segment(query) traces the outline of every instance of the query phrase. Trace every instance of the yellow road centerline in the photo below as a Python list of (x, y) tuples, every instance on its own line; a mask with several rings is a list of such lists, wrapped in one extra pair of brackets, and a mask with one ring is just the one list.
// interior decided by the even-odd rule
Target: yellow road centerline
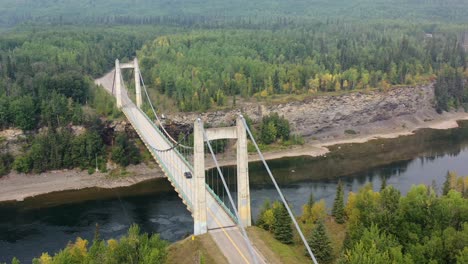
[(218, 220), (214, 214), (211, 210), (212, 209), (208, 208), (208, 211), (210, 214), (221, 228), (221, 229), (228, 239), (238, 252), (244, 260), (245, 262), (250, 264), (250, 263), (245, 256), (234, 242), (233, 240), (221, 224)]
[[(250, 264), (250, 263), (246, 257), (239, 248), (225, 229), (216, 216), (215, 216), (210, 207), (206, 207), (208, 212), (218, 225), (226, 236), (230, 242), (246, 263)], [(180, 168), (180, 167), (175, 164), (174, 165), (174, 160), (169, 157), (168, 156), (166, 162), (167, 162), (172, 165), (171, 167), (176, 171), (182, 174), (183, 176), (183, 173)], [(192, 182), (190, 179), (182, 178), (182, 181), (184, 181), (189, 184), (188, 185), (189, 189), (192, 189)], [(177, 158), (182, 162), (182, 161), (178, 155), (176, 154), (174, 150), (173, 150), (168, 153), (172, 153), (169, 155), (173, 155)], [(183, 162), (184, 168), (184, 169), (188, 169), (188, 167)]]

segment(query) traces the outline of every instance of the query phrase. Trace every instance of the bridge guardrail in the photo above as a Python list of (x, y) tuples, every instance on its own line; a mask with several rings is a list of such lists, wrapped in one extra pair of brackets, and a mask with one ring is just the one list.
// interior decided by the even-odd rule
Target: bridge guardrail
[(206, 184), (206, 188), (208, 191), (213, 197), (216, 201), (226, 212), (232, 219), (236, 224), (239, 224), (239, 222), (234, 215), (230, 209), (228, 209), (226, 205), (221, 200), (218, 195), (215, 194), (215, 193), (208, 184)]
[[(143, 115), (151, 124), (169, 145), (173, 144), (164, 136), (160, 130), (148, 116), (140, 109), (138, 109)], [(174, 149), (177, 154), (186, 164), (190, 169), (193, 174), (194, 168), (193, 170), (193, 165), (188, 161), (185, 158), (175, 147)]]
[[(187, 196), (183, 190), (175, 179), (175, 178), (162, 160), (156, 152), (150, 148), (148, 148), (155, 158), (156, 158), (158, 162), (163, 168), (171, 182), (174, 184), (179, 194), (183, 196), (182, 198), (184, 199), (189, 207), (190, 211), (193, 211), (193, 205), (191, 201), (187, 197)], [(140, 131), (126, 112), (125, 107), (121, 109), (123, 110), (122, 111), (130, 122), (131, 122), (134, 128), (140, 136), (142, 131)], [(140, 137), (147, 147), (149, 144), (141, 135)], [(161, 135), (160, 131), (155, 127), (158, 132)], [(142, 112), (141, 109), (140, 112)]]

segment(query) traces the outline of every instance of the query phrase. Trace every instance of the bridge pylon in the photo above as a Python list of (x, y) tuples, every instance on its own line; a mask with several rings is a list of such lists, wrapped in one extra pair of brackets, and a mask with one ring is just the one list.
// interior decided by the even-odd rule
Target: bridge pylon
[(115, 75), (114, 79), (116, 94), (115, 93), (118, 109), (122, 108), (122, 74), (121, 69), (134, 69), (134, 75), (136, 95), (136, 103), (137, 107), (141, 109), (142, 101), (141, 80), (141, 76), (137, 57), (135, 58), (132, 63), (128, 63), (120, 64), (118, 58), (115, 62)]
[(194, 125), (194, 173), (195, 187), (194, 220), (194, 235), (205, 234), (208, 231), (206, 223), (207, 215), (207, 207), (205, 190), (206, 186), (205, 171), (205, 161), (204, 144), (206, 140), (233, 139), (237, 140), (236, 146), (237, 150), (237, 170), (238, 200), (237, 209), (240, 219), (233, 219), (240, 225), (246, 227), (251, 225), (251, 217), (250, 194), (249, 181), (248, 162), (247, 139), (246, 129), (241, 116), (236, 121), (236, 126), (230, 127), (210, 128), (205, 130), (207, 139), (203, 136), (203, 122), (198, 118)]
[(118, 59), (116, 59), (115, 64), (115, 75), (114, 79), (116, 94), (116, 102), (117, 106), (119, 109), (122, 108), (122, 86), (121, 79), (122, 81), (121, 72), (120, 63)]
[(142, 101), (141, 86), (140, 71), (139, 67), (138, 60), (136, 57), (134, 60), (134, 73), (135, 83), (136, 97), (136, 101), (137, 107), (141, 109)]

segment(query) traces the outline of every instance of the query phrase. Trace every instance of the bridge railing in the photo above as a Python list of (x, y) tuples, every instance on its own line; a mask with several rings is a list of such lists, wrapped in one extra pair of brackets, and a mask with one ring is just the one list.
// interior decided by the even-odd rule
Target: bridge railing
[[(150, 145), (144, 138), (142, 135), (142, 133), (131, 116), (130, 117), (123, 107), (123, 112), (134, 128), (139, 135), (143, 142), (162, 168), (168, 177), (169, 179), (176, 189), (176, 190), (185, 202), (187, 205), (190, 211), (193, 211), (193, 205), (191, 201), (188, 196), (178, 182), (172, 173), (167, 167), (164, 160), (160, 157), (160, 153), (154, 150)], [(154, 124), (152, 124), (156, 131), (166, 140), (167, 140), (161, 133)], [(136, 108), (137, 109), (152, 123), (149, 119), (140, 109)], [(182, 158), (179, 152), (179, 157)]]
[(236, 218), (234, 214), (225, 204), (221, 199), (208, 184), (206, 184), (206, 188), (209, 193), (213, 196), (216, 201), (225, 211), (233, 221), (237, 224), (239, 224), (239, 222), (237, 218)]
[[(167, 143), (168, 145), (172, 145), (175, 144), (167, 139), (167, 138), (156, 124), (147, 116), (145, 112), (140, 109), (138, 109), (143, 115), (151, 124), (162, 137)], [(174, 149), (177, 154), (185, 163), (190, 169), (193, 174), (193, 164), (192, 164), (181, 154), (177, 148), (174, 148)]]
[[(165, 172), (167, 176), (176, 189), (178, 193), (187, 205), (189, 210), (193, 212), (193, 208), (192, 199), (190, 199), (184, 189), (180, 185), (175, 176), (167, 166), (164, 161), (161, 157), (161, 153), (152, 148), (150, 144), (146, 141), (142, 135), (142, 133), (133, 119), (125, 109), (128, 106), (124, 106), (122, 110), (127, 118), (130, 122), (150, 152), (160, 165)], [(133, 108), (138, 110), (138, 111), (151, 125), (167, 144), (169, 146), (173, 146), (174, 142), (170, 141), (163, 132), (160, 127), (155, 124), (147, 114), (135, 105), (126, 92), (125, 86), (126, 85), (122, 84), (122, 97), (125, 97), (125, 101)], [(239, 223), (237, 219), (233, 213), (225, 204), (221, 199), (207, 183), (206, 188), (208, 192), (223, 209), (228, 215), (228, 216), (232, 218), (235, 223)], [(193, 174), (194, 169), (193, 165), (176, 147), (169, 151), (173, 152), (187, 167)], [(193, 149), (190, 150), (193, 152)]]

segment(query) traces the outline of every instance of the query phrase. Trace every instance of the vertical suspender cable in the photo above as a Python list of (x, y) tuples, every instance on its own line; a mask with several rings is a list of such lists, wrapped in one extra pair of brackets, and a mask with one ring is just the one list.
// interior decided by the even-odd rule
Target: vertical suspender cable
[(258, 146), (243, 116), (241, 115), (240, 114), (241, 120), (242, 120), (247, 131), (263, 163), (276, 189), (279, 194), (281, 199), (287, 210), (300, 236), (310, 256), (315, 264), (319, 264), (318, 263), (307, 242), (295, 218), (295, 217), (290, 208), (273, 175), (268, 165), (265, 160), (263, 155)]
[(152, 111), (156, 118), (159, 123), (159, 126), (164, 133), (173, 143), (177, 144), (183, 148), (191, 148), (193, 147), (183, 145), (179, 143), (174, 139), (172, 137), (166, 130), (162, 124), (162, 123), (157, 114), (153, 106), (148, 93), (142, 76), (140, 71), (139, 73), (141, 82), (142, 82), (144, 90)]

